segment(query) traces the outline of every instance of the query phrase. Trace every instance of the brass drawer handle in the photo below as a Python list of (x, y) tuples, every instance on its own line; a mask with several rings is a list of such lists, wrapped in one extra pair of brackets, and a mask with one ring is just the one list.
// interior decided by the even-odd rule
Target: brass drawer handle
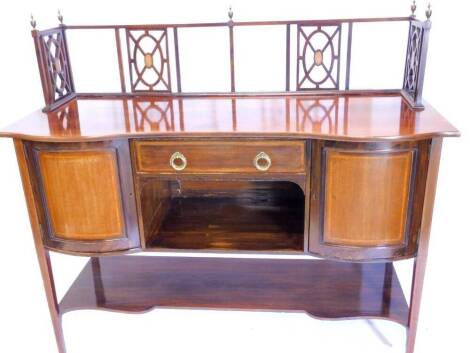
[(170, 158), (170, 164), (173, 169), (177, 171), (181, 171), (185, 169), (187, 165), (187, 160), (185, 156), (182, 153), (178, 152), (174, 152)]
[(272, 163), (271, 159), (268, 154), (264, 152), (259, 152), (255, 157), (253, 161), (253, 163), (257, 170), (262, 171), (266, 171), (271, 167)]

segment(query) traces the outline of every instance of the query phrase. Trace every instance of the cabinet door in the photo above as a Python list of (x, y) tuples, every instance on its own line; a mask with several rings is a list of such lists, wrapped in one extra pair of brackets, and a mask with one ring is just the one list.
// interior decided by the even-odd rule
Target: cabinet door
[(420, 210), (422, 206), (423, 196), (420, 192), (421, 184), (425, 184), (422, 179), (423, 169), (427, 169), (426, 163), (427, 143), (387, 143), (375, 144), (357, 143), (319, 142), (314, 148), (314, 170), (309, 245), (310, 251), (324, 256), (352, 260), (397, 258), (409, 256), (415, 252), (419, 228)]
[(138, 235), (135, 217), (135, 201), (133, 195), (132, 176), (127, 141), (110, 143), (64, 144), (32, 144), (30, 148), (42, 206), (44, 243), (48, 246), (59, 250), (81, 252), (105, 252), (117, 250), (125, 250), (138, 246)]

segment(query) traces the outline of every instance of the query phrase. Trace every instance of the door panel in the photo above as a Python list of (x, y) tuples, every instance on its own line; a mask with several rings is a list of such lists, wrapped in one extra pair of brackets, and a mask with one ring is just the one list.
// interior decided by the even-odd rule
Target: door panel
[(65, 239), (78, 240), (102, 240), (119, 238), (125, 236), (124, 224), (116, 154), (114, 150), (98, 150), (94, 151), (38, 151), (38, 156), (43, 185), (52, 228), (56, 237)]
[(383, 142), (379, 143), (319, 141), (314, 144), (312, 155), (313, 161), (309, 240), (309, 251), (320, 256), (337, 258), (347, 260), (372, 260), (406, 258), (415, 254), (420, 225), (419, 221), (424, 197), (425, 174), (427, 169), (429, 141), (411, 142)]
[(359, 246), (382, 246), (403, 244), (405, 240), (410, 197), (410, 187), (413, 157), (413, 151), (393, 152), (385, 153), (327, 150), (325, 157), (326, 169), (325, 173), (324, 242), (332, 244)]
[(106, 252), (131, 249), (139, 246), (139, 238), (128, 141), (119, 141), (75, 144), (47, 143), (29, 143), (27, 147), (34, 174), (33, 178), (37, 184), (37, 195), (40, 200), (44, 242), (49, 248), (70, 252), (87, 253)]

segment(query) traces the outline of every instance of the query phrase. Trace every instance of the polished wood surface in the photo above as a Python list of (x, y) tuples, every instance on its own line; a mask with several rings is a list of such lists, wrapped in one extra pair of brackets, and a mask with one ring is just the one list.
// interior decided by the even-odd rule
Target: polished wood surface
[(240, 251), (275, 252), (304, 252), (304, 194), (296, 184), (289, 182), (242, 182), (180, 181), (169, 186), (173, 191), (172, 197), (168, 200), (169, 206), (161, 220), (161, 213), (156, 214), (157, 222), (150, 220), (150, 224), (159, 223), (159, 227), (152, 227), (154, 234), (146, 240), (146, 248), (158, 249)]
[[(456, 130), (423, 133), (419, 112), (409, 115), (401, 99), (398, 135), (379, 136), (374, 134), (385, 127), (389, 133), (386, 115), (382, 126), (377, 120), (373, 128), (350, 124), (352, 105), (348, 105), (346, 120), (334, 119), (334, 136), (320, 132), (325, 121), (312, 123), (313, 133), (305, 133), (306, 122), (294, 119), (301, 132), (292, 132), (289, 108), (284, 132), (270, 130), (277, 115), (264, 115), (259, 127), (245, 133), (240, 129), (239, 108), (231, 118), (231, 129), (204, 130), (207, 107), (193, 111), (192, 124), (201, 123), (202, 129), (187, 131), (187, 119), (168, 107), (172, 120), (166, 123), (148, 110), (144, 120), (129, 120), (131, 104), (146, 102), (153, 110), (156, 100), (101, 100), (101, 103), (123, 102), (125, 134), (120, 140), (112, 136), (83, 138), (86, 128), (79, 114), (81, 102), (95, 103), (99, 100), (74, 101), (66, 115), (61, 115), (53, 127), (55, 138), (36, 141), (37, 136), (17, 143), (18, 158), (28, 178), (25, 191), (38, 219), (38, 251), (60, 352), (64, 353), (61, 314), (74, 309), (102, 309), (137, 312), (158, 306), (303, 311), (322, 318), (374, 317), (393, 320), (408, 327), (408, 353), (413, 350), (424, 271), (438, 156), (436, 152), (441, 136), (459, 134)], [(136, 251), (203, 251), (311, 254), (323, 257), (325, 261), (216, 259), (206, 260), (185, 258), (93, 257), (58, 307), (48, 252), (52, 250), (81, 255), (101, 256)], [(411, 305), (409, 310), (390, 260), (415, 258)], [(83, 217), (88, 221), (111, 221), (105, 230), (93, 225), (94, 238), (69, 226)], [(95, 207), (94, 197), (106, 198), (106, 213), (96, 218), (85, 213), (94, 207), (72, 200), (82, 197)], [(253, 164), (253, 156), (264, 151), (273, 162), (269, 170), (260, 172)], [(170, 157), (175, 151), (185, 155), (189, 165), (180, 172), (170, 165)], [(366, 116), (364, 102), (378, 97), (343, 97), (345, 103), (358, 99), (357, 119)], [(224, 102), (227, 97), (184, 98), (193, 103)], [(239, 102), (260, 102), (260, 97), (246, 97), (229, 100), (238, 106)], [(256, 123), (256, 109), (246, 109), (246, 122)], [(121, 218), (112, 220), (115, 215), (117, 198), (121, 205)], [(75, 206), (73, 219), (62, 213)], [(93, 195), (80, 195), (80, 184)], [(388, 96), (377, 100), (393, 102), (398, 97)], [(100, 110), (93, 107), (90, 111), (100, 120)], [(367, 130), (366, 138), (350, 133)], [(262, 97), (267, 102), (286, 98)], [(210, 118), (218, 121), (218, 111)], [(47, 123), (55, 121), (49, 114)]]
[(400, 95), (370, 95), (360, 96), (340, 94), (323, 96), (293, 95), (286, 94), (273, 96), (243, 96), (157, 97), (100, 98), (75, 100), (48, 114), (38, 111), (1, 130), (0, 135), (39, 141), (75, 141), (108, 139), (119, 137), (158, 136), (176, 137), (215, 136), (303, 137), (336, 140), (398, 140), (421, 139), (434, 136), (456, 136), (460, 133), (427, 103), (423, 111), (413, 111)]
[[(136, 169), (138, 173), (199, 173), (203, 174), (220, 173), (305, 173), (305, 143), (301, 141), (273, 141), (265, 140), (261, 141), (251, 140), (236, 141), (222, 140), (214, 141), (135, 141), (134, 145), (135, 151)], [(175, 153), (181, 153), (188, 163), (184, 169), (178, 170), (172, 167), (170, 162), (171, 156)], [(266, 166), (267, 170), (258, 170), (255, 165), (255, 159), (260, 153), (264, 153), (270, 160), (270, 165), (260, 164), (261, 168)]]
[(359, 143), (332, 141), (317, 141), (313, 144), (312, 155), (312, 189), (310, 193), (309, 240), (309, 251), (320, 256), (345, 260), (370, 260), (401, 259), (415, 256), (421, 227), (421, 214), (424, 202), (426, 177), (431, 140), (403, 142), (375, 142)]
[(408, 322), (406, 353), (413, 353), (414, 349), (418, 325), (418, 321), (426, 267), (431, 230), (432, 217), (438, 176), (442, 145), (442, 138), (438, 138), (433, 140), (430, 148), (429, 165), (427, 169), (426, 181), (423, 186), (425, 189), (425, 196), (422, 214), (420, 238), (418, 251), (414, 261), (413, 275)]
[(137, 208), (139, 216), (141, 246), (144, 250), (151, 241), (160, 228), (161, 224), (166, 216), (170, 205), (171, 189), (171, 184), (165, 180), (157, 180), (149, 179), (141, 180), (137, 177), (135, 183)]
[[(413, 353), (423, 284), (442, 138), (460, 133), (422, 98), (432, 9), (426, 11), (427, 21), (416, 20), (413, 5), (411, 17), (300, 21), (235, 22), (230, 8), (228, 21), (215, 23), (150, 25), (66, 26), (59, 12), (60, 26), (38, 32), (34, 18), (30, 20), (46, 107), (0, 130), (0, 136), (14, 138), (33, 234), (59, 352), (65, 353), (61, 315), (72, 310), (91, 309), (139, 312), (158, 307), (218, 308), (223, 309), (301, 311), (320, 318), (376, 318), (393, 320), (407, 329), (407, 353)], [(400, 89), (350, 90), (353, 24), (404, 20), (409, 26), (403, 84)], [(239, 26), (269, 26), (279, 26), (286, 34), (279, 43), (285, 47), (285, 92), (243, 93), (237, 90), (235, 28)], [(202, 27), (218, 27), (228, 29), (230, 92), (194, 93), (183, 91), (178, 30)], [(70, 30), (114, 30), (121, 93), (88, 93), (75, 91), (66, 34)], [(59, 305), (49, 255), (50, 250), (72, 254), (92, 256)], [(131, 252), (168, 250), (181, 252), (208, 251), (315, 255), (322, 258), (271, 259), (126, 256)], [(391, 261), (415, 258), (409, 308)], [(330, 60), (332, 64), (323, 81), (316, 81), (311, 69)], [(317, 48), (312, 35), (321, 31), (329, 41), (331, 52)], [(156, 48), (146, 53), (140, 43), (143, 37), (154, 41)], [(147, 81), (141, 64), (159, 77), (154, 83)], [(125, 74), (125, 60), (130, 70)], [(293, 78), (293, 64), (298, 66)], [(314, 61), (309, 70), (305, 64)]]
[(99, 258), (95, 263), (89, 262), (62, 300), (60, 306), (60, 313), (81, 309), (99, 309), (129, 312), (141, 312), (157, 307), (238, 309), (247, 310), (303, 311), (317, 317), (334, 319), (343, 318), (385, 318), (406, 326), (408, 307), (392, 263), (368, 264), (343, 263), (331, 261), (274, 259), (187, 258), (120, 256)]
[(370, 152), (362, 151), (356, 152), (331, 149), (326, 149), (325, 154), (326, 167), (325, 171), (326, 179), (324, 188), (325, 198), (324, 227), (323, 240), (327, 243), (339, 245), (364, 246), (381, 246), (396, 245), (405, 242), (406, 230), (410, 197), (410, 185), (413, 172), (413, 151), (393, 152)]
[(116, 154), (114, 150), (88, 150), (83, 151), (38, 151), (38, 156), (41, 173), (51, 224), (56, 237), (67, 239), (82, 240), (102, 240), (122, 237), (125, 233), (118, 171), (117, 166)]
[(45, 248), (42, 236), (40, 210), (41, 208), (35, 194), (35, 188), (34, 183), (31, 177), (25, 145), (22, 140), (14, 140), (14, 144), (26, 202), (38, 261), (44, 286), (45, 293), (50, 314), (53, 328), (59, 353), (66, 353), (64, 336), (62, 326), (62, 315), (60, 312), (55, 283), (50, 257), (49, 250)]
[[(122, 222), (126, 227), (125, 242), (108, 245), (108, 239), (82, 240), (78, 238), (65, 239), (66, 243), (42, 235), (40, 252), (49, 299), (57, 309), (51, 311), (56, 327), (59, 347), (63, 350), (61, 315), (70, 310), (92, 308), (133, 312), (148, 310), (157, 306), (302, 311), (324, 318), (368, 317), (389, 319), (405, 325), (408, 330), (408, 353), (412, 353), (424, 270), (427, 238), (418, 243), (423, 231), (429, 232), (431, 198), (435, 185), (438, 140), (356, 142), (288, 139), (276, 141), (276, 146), (289, 148), (296, 146), (304, 151), (302, 173), (271, 173), (251, 174), (246, 170), (213, 175), (205, 173), (144, 173), (132, 169), (137, 163), (138, 153), (130, 154), (130, 145), (141, 143), (159, 147), (161, 142), (175, 148), (181, 142), (200, 146), (198, 159), (212, 156), (212, 144), (219, 145), (232, 140), (173, 140), (155, 141), (146, 140), (101, 142), (63, 143), (26, 142), (21, 144), (25, 169), (29, 176), (31, 199), (41, 224), (52, 217), (44, 200), (67, 198), (63, 194), (78, 183), (87, 183), (92, 171), (103, 168), (115, 174), (123, 208)], [(195, 250), (277, 252), (302, 253), (304, 249), (322, 257), (365, 262), (348, 262), (300, 260), (268, 260), (212, 259), (164, 258), (112, 257), (91, 259), (58, 308), (46, 246), (52, 249), (79, 254), (109, 254), (114, 251), (138, 249), (153, 250)], [(411, 306), (409, 310), (390, 260), (416, 256)], [(248, 147), (271, 146), (273, 139), (262, 141), (238, 138), (230, 153), (246, 151)], [(148, 152), (150, 166), (160, 162), (157, 149), (157, 158)], [(134, 202), (138, 203), (138, 214), (129, 206)], [(215, 157), (213, 168), (224, 162)], [(139, 245), (137, 223), (141, 229)], [(206, 291), (211, 284), (214, 292)]]
[(34, 187), (33, 191), (38, 205), (38, 214), (41, 219), (43, 244), (50, 249), (82, 255), (132, 249), (140, 246), (138, 225), (129, 147), (128, 141), (124, 140), (81, 143), (56, 143), (24, 142), (30, 176)]
[(303, 230), (303, 198), (300, 203), (301, 207), (285, 203), (281, 206), (274, 206), (253, 202), (247, 203), (237, 202), (230, 198), (221, 198), (209, 200), (201, 198), (191, 198), (187, 199), (174, 199), (171, 204), (170, 209), (153, 241), (147, 244), (147, 248), (164, 249), (195, 250), (258, 251), (256, 252), (293, 251), (302, 252), (304, 235)]
[[(147, 94), (192, 92), (183, 84), (188, 71), (205, 71), (195, 63), (181, 72), (180, 57), (188, 55), (188, 50), (180, 51), (178, 31), (191, 32), (198, 28), (204, 28), (203, 33), (198, 33), (198, 40), (202, 42), (213, 40), (206, 33), (218, 29), (227, 31), (228, 58), (217, 58), (221, 65), (226, 65), (226, 79), (230, 81), (230, 86), (212, 94), (241, 93), (237, 86), (239, 80), (237, 60), (238, 55), (250, 57), (253, 53), (247, 47), (238, 45), (242, 39), (235, 40), (237, 27), (248, 26), (253, 33), (266, 26), (277, 27), (270, 39), (282, 47), (285, 55), (285, 67), (276, 69), (272, 74), (280, 79), (284, 78), (285, 91), (307, 91), (312, 93), (337, 92), (342, 89), (347, 92), (359, 92), (351, 88), (351, 65), (356, 51), (352, 51), (353, 25), (367, 26), (371, 23), (405, 22), (409, 25), (408, 35), (401, 38), (406, 46), (405, 68), (401, 87), (394, 85), (378, 91), (382, 92), (391, 91), (402, 94), (414, 109), (423, 109), (422, 99), (429, 35), (431, 24), (428, 15), (426, 21), (418, 20), (416, 16), (376, 18), (270, 21), (254, 21), (244, 22), (234, 21), (232, 9), (228, 13), (228, 21), (207, 23), (107, 25), (84, 25), (72, 26), (64, 25), (60, 16), (61, 26), (40, 31), (36, 30), (34, 20), (32, 34), (35, 40), (36, 52), (46, 105), (45, 110), (49, 111), (71, 98), (82, 95), (94, 95), (98, 93), (86, 93), (75, 89), (66, 37), (66, 33), (73, 31), (92, 31), (96, 33), (115, 30), (115, 46), (119, 70), (113, 70), (121, 85), (121, 92), (130, 94), (143, 92)], [(373, 88), (378, 86), (366, 79), (360, 84)], [(153, 48), (142, 44), (150, 40), (156, 44)], [(125, 36), (126, 50), (122, 48), (121, 34)], [(128, 72), (124, 74), (124, 56), (127, 60)], [(53, 60), (58, 46), (62, 55)], [(189, 58), (199, 54), (197, 49), (193, 52), (189, 51)], [(267, 58), (280, 53), (274, 51), (263, 56)], [(274, 91), (280, 88), (271, 85), (266, 91)], [(395, 36), (402, 37), (402, 31), (393, 31)], [(364, 49), (372, 52), (377, 48), (370, 46)], [(345, 67), (345, 72), (340, 75), (340, 67)], [(277, 30), (285, 33), (279, 37)], [(193, 92), (199, 92), (199, 88), (193, 88)], [(328, 45), (323, 44), (326, 37)], [(290, 75), (295, 69), (296, 75)], [(108, 91), (108, 95), (117, 93)], [(398, 60), (395, 65), (403, 62)], [(294, 32), (291, 36), (291, 27)]]

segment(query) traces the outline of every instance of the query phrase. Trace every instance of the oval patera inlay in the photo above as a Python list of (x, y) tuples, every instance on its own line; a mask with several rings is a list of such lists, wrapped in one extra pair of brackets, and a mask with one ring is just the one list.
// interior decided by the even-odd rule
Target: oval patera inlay
[(153, 66), (153, 55), (149, 53), (147, 53), (146, 55), (145, 53), (144, 59), (145, 67), (148, 68), (152, 68)]
[(323, 52), (320, 50), (316, 50), (314, 54), (314, 61), (315, 65), (320, 66), (323, 62)]
[(62, 70), (61, 60), (58, 57), (56, 60), (55, 58), (54, 65), (55, 69), (57, 72), (61, 72)]

